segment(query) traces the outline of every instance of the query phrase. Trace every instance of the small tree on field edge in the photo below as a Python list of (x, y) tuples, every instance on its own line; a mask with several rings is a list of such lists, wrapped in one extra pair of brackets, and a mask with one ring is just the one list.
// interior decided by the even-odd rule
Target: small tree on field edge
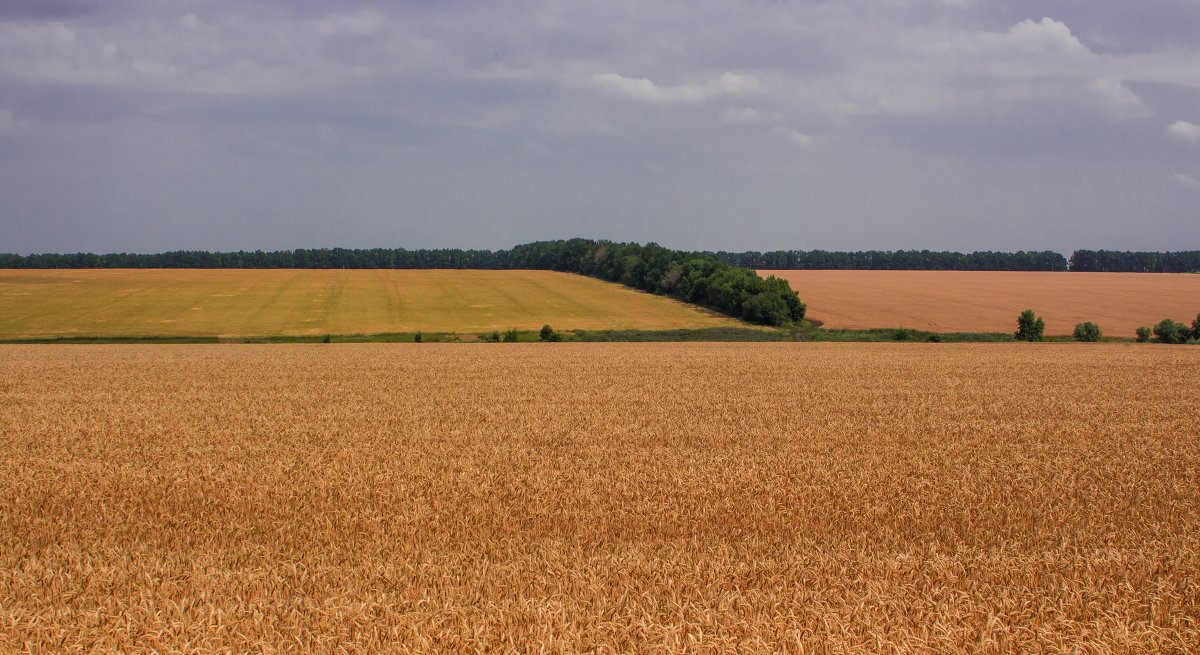
[(561, 336), (556, 332), (547, 324), (541, 328), (539, 335), (540, 341), (554, 342), (561, 341)]
[(1137, 342), (1142, 343), (1148, 342), (1151, 336), (1151, 330), (1147, 327), (1144, 326), (1136, 328), (1136, 332)]
[(1200, 313), (1198, 313), (1196, 318), (1192, 321), (1192, 339), (1200, 340)]
[(1100, 340), (1102, 336), (1101, 328), (1094, 322), (1089, 321), (1083, 323), (1077, 324), (1074, 330), (1074, 337), (1077, 341), (1084, 342), (1096, 342)]
[(423, 338), (422, 332), (418, 331), (414, 334), (414, 343), (421, 343)]
[(1043, 318), (1037, 316), (1032, 309), (1027, 309), (1018, 316), (1018, 329), (1015, 335), (1015, 339), (1032, 342), (1039, 341), (1043, 339), (1045, 325)]
[(506, 342), (518, 342), (518, 331), (515, 329), (510, 329), (504, 333), (502, 341)]
[(1160, 343), (1173, 344), (1181, 344), (1186, 343), (1191, 336), (1192, 332), (1189, 326), (1182, 323), (1178, 323), (1171, 319), (1163, 319), (1152, 329), (1155, 336)]

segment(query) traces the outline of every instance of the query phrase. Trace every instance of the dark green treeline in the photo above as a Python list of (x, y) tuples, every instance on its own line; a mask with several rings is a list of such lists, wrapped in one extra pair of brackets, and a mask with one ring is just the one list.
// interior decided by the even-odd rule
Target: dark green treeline
[[(198, 251), (176, 251), (154, 254), (94, 253), (20, 255), (0, 253), (0, 268), (435, 268), (488, 269), (545, 268), (546, 253), (561, 244), (583, 243), (625, 247), (636, 245), (575, 239), (526, 244), (505, 250), (421, 249), (411, 250), (400, 248), (348, 249), (342, 248), (220, 252)], [(685, 253), (690, 256), (710, 256), (737, 267), (774, 270), (939, 270), (1153, 272), (1200, 272), (1200, 251), (1166, 252), (1143, 252), (1078, 250), (1069, 259), (1053, 251), (983, 252), (966, 253), (922, 250), (860, 251), (789, 250), (764, 252)], [(659, 248), (653, 243), (645, 248)]]

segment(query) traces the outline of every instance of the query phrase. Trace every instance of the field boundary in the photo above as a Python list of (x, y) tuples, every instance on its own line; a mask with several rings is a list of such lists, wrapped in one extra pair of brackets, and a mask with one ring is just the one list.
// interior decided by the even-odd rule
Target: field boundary
[[(176, 335), (87, 335), (0, 339), (0, 345), (108, 344), (238, 344), (351, 343), (477, 343), (500, 339), (503, 333), (497, 331), (480, 333), (458, 332), (405, 332), (310, 335), (250, 335), (246, 336)], [(770, 342), (789, 341), (794, 338), (791, 331), (756, 327), (711, 327), (653, 330), (632, 329), (592, 330), (575, 329), (557, 331), (562, 342)], [(518, 329), (516, 343), (541, 342), (539, 331)]]
[[(652, 330), (629, 329), (621, 330), (562, 330), (557, 333), (562, 342), (592, 343), (733, 342), (776, 342), (971, 343), (1012, 343), (1017, 341), (1011, 332), (933, 332), (905, 328), (827, 329), (814, 322), (807, 322), (788, 329), (766, 329), (759, 327), (723, 327)], [(497, 331), (481, 333), (451, 332), (407, 332), (312, 335), (189, 336), (165, 335), (67, 336), (32, 338), (0, 339), (0, 345), (67, 345), (238, 344), (369, 343), (469, 343), (504, 342), (504, 333)], [(538, 331), (518, 330), (515, 343), (542, 342)], [(1043, 341), (1051, 343), (1075, 343), (1073, 336), (1056, 335), (1044, 337)], [(1137, 339), (1122, 337), (1103, 337), (1101, 343), (1135, 343)]]

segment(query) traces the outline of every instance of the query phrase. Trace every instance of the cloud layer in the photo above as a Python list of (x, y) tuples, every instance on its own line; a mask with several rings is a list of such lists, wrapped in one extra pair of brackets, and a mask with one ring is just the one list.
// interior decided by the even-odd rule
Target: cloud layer
[(580, 235), (712, 249), (871, 248), (1039, 249), (1200, 247), (1193, 171), (1200, 171), (1200, 43), (1200, 7), (1183, 1), (1121, 2), (781, 2), (718, 0), (630, 2), (393, 3), (355, 6), (323, 1), (12, 0), (0, 7), (0, 221), (6, 235), (0, 251), (155, 250), (174, 248), (280, 248), (343, 245), (505, 247), (524, 240)]

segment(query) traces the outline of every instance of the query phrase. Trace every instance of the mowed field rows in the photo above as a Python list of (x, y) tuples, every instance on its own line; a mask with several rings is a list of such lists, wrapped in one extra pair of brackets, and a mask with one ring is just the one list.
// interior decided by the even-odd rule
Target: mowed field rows
[(900, 327), (943, 332), (1015, 332), (1017, 315), (1029, 307), (1046, 319), (1046, 334), (1070, 336), (1076, 324), (1091, 320), (1099, 324), (1107, 336), (1132, 337), (1138, 326), (1151, 326), (1167, 317), (1190, 324), (1200, 310), (1200, 275), (1173, 274), (954, 271), (765, 271), (759, 275), (774, 275), (788, 280), (808, 305), (810, 318), (822, 321), (825, 327), (855, 329)]
[(465, 344), (0, 347), (0, 648), (33, 652), (395, 652), (1188, 653), (1200, 643), (1200, 411), (1190, 397), (1200, 376), (1200, 350), (1181, 346), (1052, 344)]
[(0, 270), (0, 339), (70, 336), (245, 336), (345, 334), (399, 332), (478, 332), (514, 328), (534, 331), (547, 323), (558, 329), (661, 329), (741, 326), (745, 324), (687, 304), (583, 276), (547, 271), (426, 270)]

